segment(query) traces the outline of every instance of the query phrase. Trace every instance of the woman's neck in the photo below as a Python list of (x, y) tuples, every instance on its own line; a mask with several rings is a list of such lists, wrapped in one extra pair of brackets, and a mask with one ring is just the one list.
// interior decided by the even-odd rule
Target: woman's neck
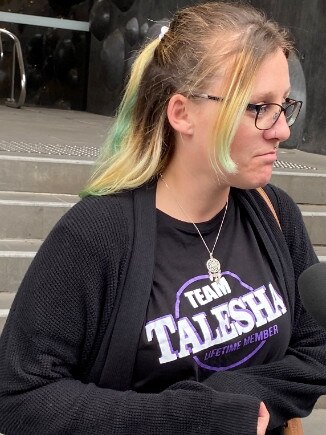
[(223, 209), (228, 199), (230, 189), (229, 186), (221, 182), (212, 169), (208, 174), (204, 173), (194, 172), (180, 168), (174, 170), (173, 166), (169, 165), (158, 181), (156, 197), (156, 205), (158, 209), (175, 218), (184, 221), (191, 221), (196, 223), (208, 221)]

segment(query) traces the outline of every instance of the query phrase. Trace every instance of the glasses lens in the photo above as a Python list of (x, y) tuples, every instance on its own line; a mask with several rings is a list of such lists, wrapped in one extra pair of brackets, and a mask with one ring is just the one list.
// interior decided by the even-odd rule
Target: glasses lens
[(290, 104), (290, 105), (285, 108), (285, 115), (288, 126), (292, 126), (296, 120), (301, 108), (301, 104), (302, 105), (300, 101), (297, 101)]
[(269, 104), (264, 104), (260, 106), (256, 116), (256, 127), (259, 129), (263, 130), (271, 128), (276, 122), (280, 115), (282, 110), (281, 107), (276, 104), (271, 103)]

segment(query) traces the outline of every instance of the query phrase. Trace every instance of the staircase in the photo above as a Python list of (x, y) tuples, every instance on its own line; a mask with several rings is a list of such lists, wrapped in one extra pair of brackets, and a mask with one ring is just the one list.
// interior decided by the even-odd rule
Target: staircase
[(96, 154), (105, 137), (112, 121), (108, 117), (81, 112), (22, 107), (19, 111), (0, 105), (0, 115), (2, 122), (2, 129), (0, 141), (0, 334), (3, 327), (10, 307), (21, 280), (42, 242), (57, 221), (78, 199), (78, 193), (84, 185), (91, 171)]
[(15, 294), (26, 271), (42, 242), (56, 222), (74, 204), (78, 201), (77, 193), (82, 187), (92, 167), (92, 162), (73, 160), (66, 160), (51, 158), (10, 155), (1, 153), (0, 158), (0, 258), (0, 333), (3, 326)]
[[(74, 204), (79, 200), (77, 194), (83, 186), (91, 171), (94, 162), (90, 159), (60, 158), (46, 156), (24, 155), (0, 151), (0, 309), (0, 332), (1, 332), (16, 291), (29, 265), (42, 242), (59, 218)], [(319, 259), (326, 262), (326, 156), (319, 156), (284, 150), (280, 150), (280, 158), (286, 157), (287, 162), (281, 161), (274, 171), (272, 182), (287, 191), (299, 205), (307, 228)], [(294, 164), (293, 160), (302, 161)]]
[[(78, 199), (78, 193), (84, 185), (93, 167), (93, 163), (99, 147), (102, 143), (112, 122), (110, 118), (98, 115), (70, 111), (24, 108), (17, 110), (0, 107), (0, 113), (4, 126), (0, 143), (0, 327), (1, 331), (16, 291), (29, 265), (42, 242), (57, 221)], [(302, 212), (304, 220), (320, 261), (326, 261), (326, 156), (304, 153), (297, 150), (279, 149), (279, 161), (273, 172), (272, 182), (287, 191), (298, 204)]]

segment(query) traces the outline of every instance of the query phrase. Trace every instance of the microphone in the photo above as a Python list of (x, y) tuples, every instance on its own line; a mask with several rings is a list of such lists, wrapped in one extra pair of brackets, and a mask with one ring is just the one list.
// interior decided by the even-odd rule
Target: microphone
[(311, 315), (319, 325), (326, 329), (326, 263), (318, 263), (311, 266), (301, 274), (298, 280), (298, 287), (302, 302), (305, 308)]

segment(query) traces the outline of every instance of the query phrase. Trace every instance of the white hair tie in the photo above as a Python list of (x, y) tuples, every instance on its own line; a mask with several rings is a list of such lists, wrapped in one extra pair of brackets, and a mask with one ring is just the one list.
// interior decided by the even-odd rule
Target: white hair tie
[(161, 31), (159, 35), (159, 40), (163, 40), (162, 39), (169, 29), (169, 27), (167, 26), (162, 26), (161, 29)]

